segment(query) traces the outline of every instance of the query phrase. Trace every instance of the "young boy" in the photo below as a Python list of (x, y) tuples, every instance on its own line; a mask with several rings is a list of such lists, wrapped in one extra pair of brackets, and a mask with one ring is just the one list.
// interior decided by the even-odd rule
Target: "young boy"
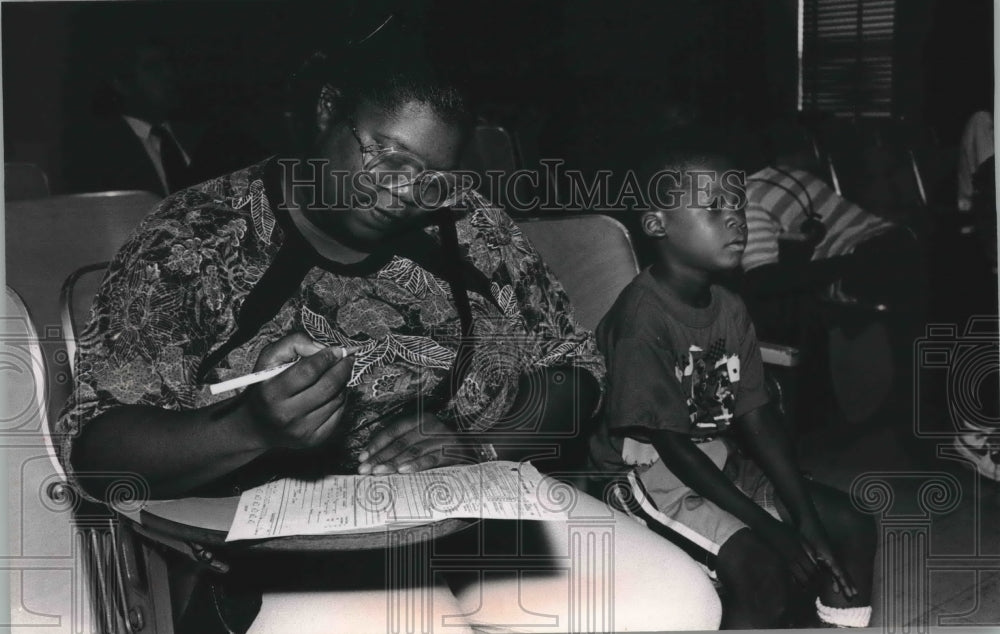
[[(767, 405), (762, 362), (754, 330), (741, 299), (713, 282), (716, 276), (738, 268), (748, 238), (743, 201), (723, 174), (733, 169), (720, 142), (707, 151), (704, 133), (689, 131), (649, 145), (644, 184), (657, 169), (680, 172), (681, 179), (661, 178), (660, 206), (641, 212), (641, 230), (652, 246), (655, 261), (624, 290), (597, 330), (598, 342), (608, 361), (609, 392), (605, 417), (591, 441), (591, 465), (617, 482), (612, 497), (650, 527), (678, 544), (708, 552), (700, 559), (715, 570), (724, 589), (724, 628), (763, 628), (787, 625), (793, 587), (805, 588), (815, 600), (820, 621), (841, 626), (867, 626), (870, 616), (871, 580), (876, 536), (871, 518), (853, 510), (845, 494), (804, 479), (794, 463), (791, 444)], [(692, 179), (699, 185), (712, 181), (707, 191), (691, 192)]]

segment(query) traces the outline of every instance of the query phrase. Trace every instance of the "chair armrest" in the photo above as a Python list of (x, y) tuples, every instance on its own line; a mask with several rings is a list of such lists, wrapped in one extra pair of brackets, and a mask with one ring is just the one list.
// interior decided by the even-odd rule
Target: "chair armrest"
[(765, 364), (773, 365), (783, 367), (798, 367), (800, 360), (800, 354), (799, 349), (793, 346), (764, 342), (760, 342), (760, 347), (762, 359)]
[(73, 300), (75, 287), (80, 278), (89, 273), (107, 269), (110, 265), (109, 260), (81, 267), (71, 273), (65, 280), (60, 290), (59, 302), (63, 336), (67, 354), (71, 377), (75, 382), (76, 376), (75, 360), (77, 344), (77, 337), (81, 324), (78, 324), (73, 310), (74, 306)]
[[(797, 347), (767, 342), (760, 342), (761, 355), (764, 363), (772, 368), (765, 368), (764, 375), (764, 383), (772, 405), (775, 409), (779, 419), (784, 425), (787, 431), (794, 436), (796, 432), (795, 417), (795, 389), (797, 369), (800, 363), (800, 352)], [(781, 370), (776, 368), (787, 368)]]

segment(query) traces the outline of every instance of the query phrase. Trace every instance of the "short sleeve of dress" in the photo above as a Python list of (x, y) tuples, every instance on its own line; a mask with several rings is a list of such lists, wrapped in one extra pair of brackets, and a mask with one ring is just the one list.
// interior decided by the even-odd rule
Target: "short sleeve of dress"
[(196, 192), (184, 196), (167, 198), (140, 226), (138, 230), (115, 256), (92, 304), (91, 318), (79, 337), (75, 386), (56, 424), (60, 459), (72, 478), (70, 458), (74, 442), (88, 423), (111, 409), (126, 405), (143, 405), (172, 410), (192, 409), (200, 405), (201, 391), (193, 376), (231, 308), (232, 286), (228, 281), (241, 274), (235, 257), (241, 241), (248, 229), (246, 220), (231, 209), (207, 204), (199, 208)]
[[(504, 413), (513, 401), (518, 376), (534, 369), (558, 366), (572, 366), (589, 372), (598, 382), (603, 400), (605, 369), (603, 358), (597, 349), (593, 334), (575, 321), (569, 299), (560, 283), (516, 224), (507, 214), (476, 195), (466, 203), (471, 207), (467, 221), (459, 225), (460, 240), (467, 245), (469, 259), (489, 280), (492, 305), (499, 309), (499, 315), (479, 304), (480, 309), (475, 316), (476, 358), (467, 381), (475, 391), (483, 394), (491, 388), (496, 396), (481, 404), (487, 421)], [(467, 389), (466, 399), (472, 399)]]

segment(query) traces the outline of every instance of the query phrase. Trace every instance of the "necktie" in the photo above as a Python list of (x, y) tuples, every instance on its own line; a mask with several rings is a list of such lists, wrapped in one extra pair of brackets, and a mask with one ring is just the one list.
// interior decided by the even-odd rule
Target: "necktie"
[(172, 133), (162, 125), (158, 125), (151, 130), (151, 135), (155, 135), (159, 140), (161, 161), (167, 181), (167, 192), (171, 193), (187, 186), (187, 164), (180, 148)]

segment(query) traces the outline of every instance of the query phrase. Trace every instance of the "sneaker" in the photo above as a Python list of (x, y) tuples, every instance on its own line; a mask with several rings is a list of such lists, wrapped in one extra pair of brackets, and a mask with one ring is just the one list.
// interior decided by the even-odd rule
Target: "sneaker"
[(996, 430), (990, 430), (967, 424), (966, 431), (954, 438), (954, 445), (956, 449), (980, 475), (995, 481), (1000, 481), (1000, 433)]

